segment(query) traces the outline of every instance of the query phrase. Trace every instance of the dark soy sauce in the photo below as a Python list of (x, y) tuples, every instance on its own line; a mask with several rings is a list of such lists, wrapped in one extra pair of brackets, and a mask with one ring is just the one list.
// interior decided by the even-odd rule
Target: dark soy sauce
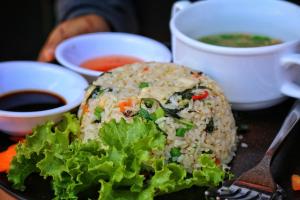
[(48, 92), (49, 91), (33, 90), (20, 90), (22, 91), (17, 91), (0, 95), (0, 110), (8, 111), (21, 112), (41, 111), (56, 108), (67, 104), (64, 98), (56, 94)]

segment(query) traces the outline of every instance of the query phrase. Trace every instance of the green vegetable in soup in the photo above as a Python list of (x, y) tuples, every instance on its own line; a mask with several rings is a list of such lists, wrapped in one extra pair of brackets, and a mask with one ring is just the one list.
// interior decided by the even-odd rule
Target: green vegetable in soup
[(234, 47), (256, 47), (273, 45), (281, 43), (281, 41), (280, 40), (271, 38), (267, 36), (250, 34), (240, 33), (227, 33), (229, 34), (224, 34), (210, 35), (199, 38), (198, 40), (205, 43), (219, 46)]

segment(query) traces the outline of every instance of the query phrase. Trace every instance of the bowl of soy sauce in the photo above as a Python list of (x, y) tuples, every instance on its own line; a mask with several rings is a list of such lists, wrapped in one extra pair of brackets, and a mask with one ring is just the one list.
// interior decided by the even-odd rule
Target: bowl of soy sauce
[(7, 62), (0, 62), (0, 130), (12, 135), (24, 135), (30, 133), (34, 127), (45, 122), (50, 120), (55, 121), (59, 120), (64, 113), (72, 110), (79, 106), (83, 98), (85, 90), (88, 86), (87, 81), (80, 75), (72, 71), (58, 65), (31, 61), (11, 61)]

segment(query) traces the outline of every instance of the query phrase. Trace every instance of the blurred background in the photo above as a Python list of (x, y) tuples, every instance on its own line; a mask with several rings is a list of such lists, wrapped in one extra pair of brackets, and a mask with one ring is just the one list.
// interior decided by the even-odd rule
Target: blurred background
[[(57, 22), (55, 16), (55, 0), (28, 0), (24, 1), (16, 0), (2, 0), (0, 8), (0, 22), (1, 26), (0, 37), (0, 61), (13, 60), (36, 60), (40, 48), (41, 48), (49, 33)], [(169, 45), (170, 39), (169, 22), (171, 7), (175, 0), (136, 0), (137, 10), (137, 15), (139, 22), (140, 34), (150, 37), (165, 43)], [(290, 1), (299, 4), (298, 0)], [(299, 20), (299, 26), (300, 24), (300, 18)]]
[[(27, 0), (23, 1), (17, 0), (2, 0), (0, 8), (0, 22), (1, 26), (0, 37), (0, 61), (13, 60), (36, 60), (39, 51), (47, 37), (47, 36), (57, 22), (55, 16), (55, 0)], [(168, 44), (170, 40), (169, 22), (171, 7), (175, 0), (136, 0), (139, 24), (140, 29), (139, 33), (155, 39)]]

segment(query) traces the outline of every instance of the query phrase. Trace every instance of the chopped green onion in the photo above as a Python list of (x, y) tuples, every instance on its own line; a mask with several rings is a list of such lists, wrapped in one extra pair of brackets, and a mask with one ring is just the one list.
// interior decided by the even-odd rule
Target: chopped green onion
[(156, 110), (154, 113), (153, 112), (151, 116), (153, 120), (156, 120), (165, 116), (165, 114), (164, 110), (160, 107), (157, 109)]
[(142, 89), (148, 87), (149, 87), (149, 83), (147, 82), (142, 82), (139, 84), (139, 88)]
[(184, 137), (185, 133), (190, 130), (194, 128), (196, 126), (193, 123), (187, 120), (181, 119), (180, 119), (176, 121), (178, 122), (178, 123), (183, 125), (185, 126), (177, 129), (176, 130), (176, 136), (183, 137)]
[(186, 126), (186, 128), (190, 130), (196, 126), (191, 122), (183, 119), (179, 119), (178, 122)]
[(145, 119), (150, 120), (151, 120), (151, 116), (147, 110), (143, 108), (141, 108), (138, 113), (139, 115), (140, 116)]
[(101, 114), (104, 110), (104, 109), (98, 106), (97, 106), (94, 111), (94, 114), (96, 118), (96, 120), (101, 120)]
[(176, 136), (180, 137), (184, 137), (185, 133), (189, 130), (185, 128), (179, 128), (177, 129), (176, 130)]
[(145, 119), (155, 121), (160, 118), (165, 116), (165, 113), (163, 109), (159, 107), (156, 111), (151, 114), (145, 109), (143, 108), (141, 108), (139, 112), (139, 116), (143, 117)]
[(173, 147), (170, 151), (171, 156), (174, 157), (179, 157), (181, 155), (180, 148), (178, 147)]

